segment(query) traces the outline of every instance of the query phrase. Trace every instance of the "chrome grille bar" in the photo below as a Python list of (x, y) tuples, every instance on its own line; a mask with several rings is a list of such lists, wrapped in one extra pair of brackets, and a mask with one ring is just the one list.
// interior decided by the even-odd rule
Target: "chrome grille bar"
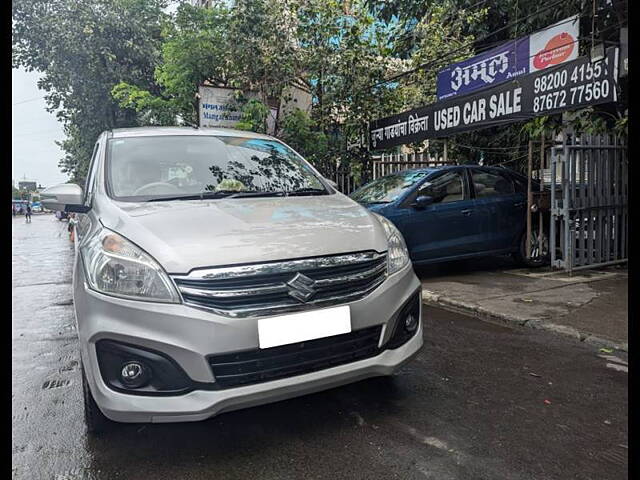
[[(172, 275), (185, 304), (232, 317), (261, 316), (340, 304), (357, 300), (364, 297), (380, 285), (387, 277), (386, 254), (371, 251), (340, 255), (228, 267), (197, 269), (186, 275)], [(295, 294), (296, 284), (291, 281), (301, 274), (305, 279), (305, 285), (310, 286), (314, 294), (302, 300)]]
[(382, 258), (386, 258), (386, 253), (379, 253), (371, 251), (351, 254), (293, 260), (281, 262), (275, 262), (237, 266), (214, 268), (195, 269), (186, 276), (173, 276), (174, 279), (192, 279), (215, 280), (242, 277), (249, 275), (259, 275), (277, 273), (292, 272), (320, 268), (327, 268), (346, 265), (351, 265), (376, 260)]

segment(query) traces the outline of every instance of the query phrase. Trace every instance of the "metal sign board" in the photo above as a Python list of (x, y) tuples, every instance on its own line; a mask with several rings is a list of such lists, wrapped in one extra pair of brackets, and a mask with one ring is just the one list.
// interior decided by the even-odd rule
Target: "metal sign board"
[(239, 111), (234, 98), (235, 89), (204, 86), (200, 86), (198, 91), (199, 95), (199, 127), (234, 127), (241, 119), (242, 113)]
[(508, 42), (472, 58), (447, 67), (439, 72), (437, 76), (437, 95), (440, 100), (460, 94), (466, 94), (482, 88), (499, 84), (529, 72), (529, 37), (515, 41)]
[(603, 61), (592, 63), (587, 56), (531, 74), (520, 76), (513, 81), (463, 97), (456, 97), (371, 122), (369, 133), (371, 149), (382, 149), (398, 145), (418, 142), (431, 138), (442, 138), (457, 133), (510, 123), (581, 108), (588, 106), (616, 101), (618, 48), (609, 48)]
[(540, 70), (566, 62), (574, 60), (578, 57), (579, 44), (578, 40), (579, 36), (579, 14), (559, 22), (529, 36), (529, 54), (530, 60), (529, 73), (533, 73)]
[(439, 72), (437, 76), (437, 98), (441, 100), (458, 95), (464, 95), (480, 89), (494, 86), (512, 80), (516, 77), (548, 68), (578, 58), (579, 16), (577, 15), (561, 21), (529, 36), (507, 42), (499, 46), (468, 59), (449, 66)]

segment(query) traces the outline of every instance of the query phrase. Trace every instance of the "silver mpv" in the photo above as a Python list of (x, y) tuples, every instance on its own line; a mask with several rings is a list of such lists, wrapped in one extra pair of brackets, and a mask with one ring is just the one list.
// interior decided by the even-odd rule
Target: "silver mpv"
[(393, 224), (340, 193), (295, 151), (273, 137), (238, 130), (148, 127), (102, 132), (95, 146), (84, 189), (74, 184), (57, 185), (41, 193), (45, 207), (77, 213), (76, 256), (73, 279), (74, 304), (81, 354), (86, 423), (90, 431), (99, 431), (112, 422), (175, 422), (204, 420), (221, 412), (272, 402), (329, 388), (374, 376), (389, 375), (418, 352), (422, 345), (421, 288), (410, 262), (404, 240)]

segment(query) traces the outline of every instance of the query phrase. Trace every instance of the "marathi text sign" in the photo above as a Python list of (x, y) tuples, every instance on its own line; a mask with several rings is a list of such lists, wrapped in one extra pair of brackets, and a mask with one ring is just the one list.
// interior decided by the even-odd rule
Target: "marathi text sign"
[(543, 30), (517, 40), (513, 40), (461, 62), (448, 66), (437, 74), (437, 98), (441, 100), (455, 96), (467, 94), (480, 89), (497, 85), (520, 76), (576, 59), (578, 52), (579, 16), (576, 15), (548, 27)]
[(616, 88), (618, 48), (610, 48), (603, 60), (592, 63), (588, 57), (582, 57), (576, 60), (532, 74), (521, 76), (515, 80), (474, 94), (450, 99), (375, 121), (370, 127), (369, 136), (371, 149), (382, 149), (398, 145), (422, 141), (426, 139), (444, 137), (461, 132), (505, 124), (597, 104), (616, 101)]
[(242, 114), (239, 110), (234, 98), (235, 89), (203, 86), (199, 86), (199, 127), (234, 127), (241, 119)]
[(437, 95), (440, 100), (460, 94), (465, 94), (485, 87), (499, 84), (529, 72), (529, 37), (515, 41), (511, 41), (467, 60), (447, 67), (439, 72), (437, 76)]

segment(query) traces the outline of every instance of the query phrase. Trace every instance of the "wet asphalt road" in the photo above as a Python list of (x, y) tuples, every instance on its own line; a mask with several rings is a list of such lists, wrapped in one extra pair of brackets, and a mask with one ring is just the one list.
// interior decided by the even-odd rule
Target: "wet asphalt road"
[(30, 226), (21, 218), (13, 219), (13, 307), (12, 330), (13, 477), (21, 479), (218, 479), (241, 478), (282, 479), (516, 479), (627, 479), (627, 374), (606, 366), (609, 362), (593, 347), (537, 331), (496, 325), (441, 310), (425, 308), (425, 346), (419, 356), (392, 378), (372, 379), (324, 392), (256, 408), (224, 414), (205, 422), (167, 425), (122, 425), (102, 438), (88, 438), (83, 425), (81, 389), (70, 282), (73, 249), (63, 224), (50, 215), (34, 217)]

